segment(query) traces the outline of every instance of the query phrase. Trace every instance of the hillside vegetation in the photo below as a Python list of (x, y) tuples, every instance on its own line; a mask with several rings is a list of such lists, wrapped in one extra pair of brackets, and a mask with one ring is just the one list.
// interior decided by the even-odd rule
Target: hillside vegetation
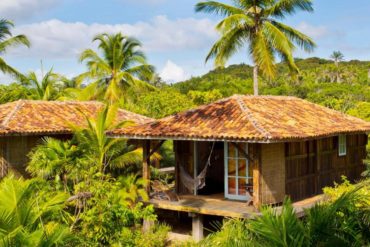
[[(261, 95), (286, 95), (295, 96), (365, 119), (370, 120), (370, 62), (354, 60), (347, 62), (340, 62), (338, 69), (332, 61), (319, 58), (309, 58), (307, 59), (296, 59), (300, 70), (299, 75), (291, 75), (286, 65), (282, 64), (278, 64), (278, 76), (273, 80), (267, 80), (261, 77), (260, 92)], [(205, 104), (235, 94), (252, 94), (253, 90), (252, 76), (253, 68), (245, 64), (239, 64), (213, 70), (204, 75), (171, 85), (160, 82), (156, 85), (161, 89), (157, 91), (139, 94), (132, 102), (125, 105), (126, 108), (155, 118), (159, 118), (173, 113), (191, 108), (197, 105)]]

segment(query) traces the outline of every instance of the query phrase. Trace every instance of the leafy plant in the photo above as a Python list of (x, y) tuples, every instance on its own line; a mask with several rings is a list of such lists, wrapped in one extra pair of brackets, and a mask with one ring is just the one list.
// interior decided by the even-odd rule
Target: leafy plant
[(12, 176), (8, 176), (0, 182), (0, 238), (0, 246), (62, 246), (73, 242), (75, 238), (66, 225), (62, 224), (55, 219), (61, 219), (63, 209), (67, 196), (62, 193), (52, 193), (44, 191), (39, 187), (40, 183), (36, 180), (30, 180), (16, 179)]

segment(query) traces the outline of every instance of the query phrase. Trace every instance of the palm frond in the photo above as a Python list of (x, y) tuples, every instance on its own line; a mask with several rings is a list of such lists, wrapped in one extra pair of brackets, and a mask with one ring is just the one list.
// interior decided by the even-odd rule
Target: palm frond
[(205, 2), (200, 2), (196, 4), (195, 9), (196, 12), (201, 12), (217, 14), (224, 16), (227, 16), (235, 14), (243, 14), (243, 13), (242, 9), (235, 7), (231, 5), (226, 4), (214, 1), (207, 1)]
[(297, 12), (298, 10), (310, 12), (313, 12), (313, 4), (312, 0), (278, 0), (278, 1), (264, 11), (265, 12), (265, 16), (271, 16), (280, 18), (284, 18), (287, 15), (291, 15)]

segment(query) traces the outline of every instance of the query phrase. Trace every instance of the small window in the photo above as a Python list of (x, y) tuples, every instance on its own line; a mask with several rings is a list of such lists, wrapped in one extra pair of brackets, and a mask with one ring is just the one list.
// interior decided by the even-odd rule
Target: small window
[(345, 156), (346, 154), (346, 149), (347, 145), (346, 144), (346, 136), (344, 135), (339, 135), (338, 138), (338, 152), (339, 156)]

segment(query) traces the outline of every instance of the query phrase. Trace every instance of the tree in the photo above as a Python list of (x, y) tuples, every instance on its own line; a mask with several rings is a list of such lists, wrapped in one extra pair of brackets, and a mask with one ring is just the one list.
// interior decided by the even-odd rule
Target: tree
[(253, 76), (254, 94), (258, 96), (258, 76), (259, 70), (267, 77), (272, 78), (276, 75), (275, 54), (280, 56), (283, 61), (287, 63), (291, 71), (295, 72), (299, 71), (294, 61), (293, 54), (296, 44), (308, 52), (312, 51), (315, 45), (312, 39), (297, 30), (278, 21), (288, 15), (294, 14), (298, 10), (312, 12), (312, 0), (235, 0), (233, 5), (212, 1), (201, 2), (197, 4), (195, 8), (197, 12), (215, 13), (225, 17), (215, 28), (222, 34), (218, 41), (214, 44), (206, 58), (207, 62), (210, 58), (215, 58), (215, 66), (223, 66), (228, 59), (246, 45), (248, 46), (248, 52), (252, 59), (254, 64)]
[(80, 56), (80, 60), (81, 62), (85, 61), (89, 71), (81, 75), (80, 78), (89, 78), (94, 80), (94, 84), (104, 88), (104, 99), (112, 103), (123, 99), (121, 98), (128, 95), (125, 95), (127, 88), (132, 87), (149, 88), (153, 89), (154, 87), (143, 81), (149, 81), (152, 77), (154, 69), (153, 66), (147, 64), (145, 55), (140, 49), (142, 44), (137, 40), (131, 37), (125, 36), (120, 33), (112, 34), (103, 33), (103, 34), (98, 35), (92, 40), (99, 42), (98, 48), (102, 52), (102, 56), (99, 56), (96, 52), (91, 49), (85, 50)]
[[(29, 41), (25, 35), (19, 35), (13, 36), (10, 30), (15, 25), (10, 21), (5, 19), (1, 19), (0, 22), (0, 54), (4, 54), (10, 47), (21, 45), (24, 45), (28, 47), (30, 46), (30, 42)], [(6, 63), (4, 59), (0, 57), (0, 70), (4, 73), (12, 75), (18, 77), (22, 77), (22, 74), (12, 67)]]

